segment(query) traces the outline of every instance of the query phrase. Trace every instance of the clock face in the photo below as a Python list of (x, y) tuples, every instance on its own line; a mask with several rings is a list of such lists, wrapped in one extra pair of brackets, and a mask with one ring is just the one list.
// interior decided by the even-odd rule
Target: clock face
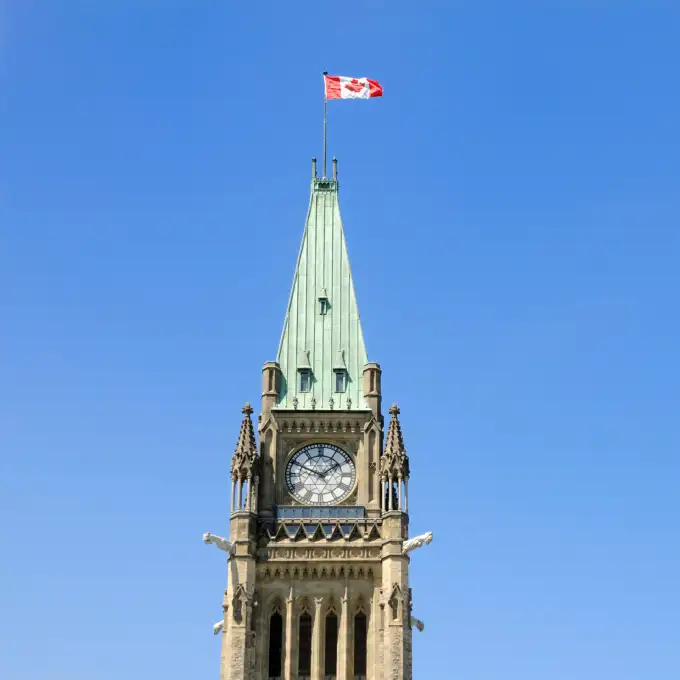
[(304, 447), (293, 455), (286, 466), (286, 483), (289, 491), (294, 498), (303, 503), (313, 505), (333, 505), (339, 503), (348, 497), (354, 487), (356, 476), (355, 466), (350, 456), (339, 447), (329, 444), (312, 444)]

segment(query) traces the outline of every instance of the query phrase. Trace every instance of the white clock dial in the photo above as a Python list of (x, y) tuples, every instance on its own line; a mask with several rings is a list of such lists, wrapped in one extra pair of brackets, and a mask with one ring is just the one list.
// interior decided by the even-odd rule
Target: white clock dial
[(304, 447), (295, 453), (288, 462), (285, 474), (286, 484), (291, 495), (300, 502), (311, 505), (335, 505), (347, 498), (354, 487), (356, 476), (356, 469), (352, 459), (342, 448), (329, 444), (312, 444)]

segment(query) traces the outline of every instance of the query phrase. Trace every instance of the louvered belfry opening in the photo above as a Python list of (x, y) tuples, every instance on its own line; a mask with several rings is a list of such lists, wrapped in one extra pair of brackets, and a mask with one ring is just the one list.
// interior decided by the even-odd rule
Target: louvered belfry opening
[(325, 624), (325, 645), (324, 668), (324, 680), (335, 680), (337, 673), (337, 657), (338, 635), (338, 618), (336, 614), (332, 612), (326, 617)]
[(279, 680), (282, 676), (282, 659), (283, 637), (283, 618), (279, 612), (275, 612), (270, 618), (269, 643), (269, 669), (268, 674), (269, 680)]
[(358, 612), (354, 619), (354, 676), (355, 680), (365, 680), (367, 671), (367, 616), (362, 612)]
[(312, 619), (310, 614), (305, 612), (300, 616), (299, 623), (299, 638), (298, 673), (298, 680), (308, 680), (311, 676), (312, 635)]

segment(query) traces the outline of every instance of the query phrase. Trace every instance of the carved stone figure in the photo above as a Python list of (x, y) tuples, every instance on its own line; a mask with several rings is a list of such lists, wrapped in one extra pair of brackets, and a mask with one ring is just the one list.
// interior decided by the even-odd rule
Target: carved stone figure
[(427, 532), (427, 533), (417, 536), (411, 539), (406, 540), (403, 545), (402, 554), (407, 554), (412, 551), (423, 546), (423, 545), (432, 543), (433, 537), (433, 532)]
[(425, 627), (424, 623), (420, 620), (412, 616), (411, 617), (411, 625), (416, 627), (419, 632), (423, 632)]
[(207, 532), (203, 534), (203, 539), (204, 543), (209, 544), (213, 544), (219, 549), (225, 552), (230, 556), (234, 554), (235, 545), (230, 541), (219, 536)]
[(220, 620), (220, 621), (214, 624), (213, 627), (213, 631), (214, 635), (218, 635), (223, 630), (224, 624), (224, 620)]

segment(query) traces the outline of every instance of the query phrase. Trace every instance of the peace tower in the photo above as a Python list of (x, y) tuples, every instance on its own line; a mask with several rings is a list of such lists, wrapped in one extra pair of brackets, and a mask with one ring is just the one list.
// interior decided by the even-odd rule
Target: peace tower
[(229, 540), (207, 533), (203, 539), (228, 553), (228, 585), (223, 602), (224, 619), (214, 626), (222, 636), (221, 680), (412, 680), (412, 625), (422, 630), (423, 624), (411, 615), (411, 591), (408, 578), (409, 552), (432, 540), (431, 533), (408, 540), (408, 487), (410, 471), (396, 405), (389, 409), (390, 421), (385, 433), (382, 406), (381, 367), (367, 358), (338, 202), (337, 162), (333, 161), (333, 178), (318, 178), (314, 161), (307, 217), (276, 361), (264, 363), (257, 444), (251, 417), (253, 409), (246, 404), (231, 468), (231, 507)]

